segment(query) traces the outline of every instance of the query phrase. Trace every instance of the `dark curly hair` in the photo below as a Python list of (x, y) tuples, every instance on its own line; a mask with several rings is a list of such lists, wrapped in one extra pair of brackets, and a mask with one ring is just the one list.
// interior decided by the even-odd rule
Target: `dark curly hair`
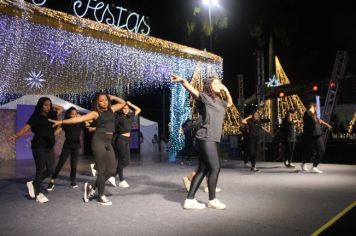
[(51, 105), (51, 107), (48, 113), (47, 114), (48, 117), (52, 119), (57, 119), (57, 113), (53, 110), (52, 101), (51, 102), (50, 98), (46, 97), (40, 97), (35, 107), (35, 109), (34, 113), (37, 114), (41, 114), (43, 111), (43, 106), (46, 101), (49, 101)]
[(218, 96), (219, 95), (215, 93), (212, 89), (212, 85), (213, 81), (217, 79), (218, 80), (220, 79), (216, 76), (209, 76), (208, 78), (203, 81), (203, 92), (207, 94), (208, 96), (212, 97), (214, 101), (215, 101)]
[(69, 119), (70, 117), (71, 119), (70, 114), (73, 110), (77, 111), (77, 109), (76, 108), (72, 106), (73, 107), (71, 107), (67, 110), (66, 111), (64, 117), (64, 119)]
[(111, 104), (109, 95), (105, 92), (100, 92), (96, 93), (92, 103), (92, 109), (90, 110), (95, 111), (99, 113), (102, 112), (102, 109), (100, 109), (99, 104), (99, 97), (102, 95), (106, 96), (108, 100), (108, 109), (111, 109)]

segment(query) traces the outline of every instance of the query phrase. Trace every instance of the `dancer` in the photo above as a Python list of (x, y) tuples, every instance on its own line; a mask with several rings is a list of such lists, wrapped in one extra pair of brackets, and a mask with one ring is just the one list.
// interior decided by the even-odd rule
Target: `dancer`
[[(244, 139), (246, 143), (248, 155), (249, 159), (250, 157), (251, 164), (251, 168), (250, 170), (254, 172), (259, 172), (260, 170), (256, 168), (256, 161), (258, 156), (261, 152), (260, 133), (264, 129), (261, 127), (260, 116), (259, 112), (255, 109), (249, 116), (242, 120), (242, 125), (243, 123), (246, 127), (245, 126), (246, 131)], [(246, 160), (247, 162), (248, 160), (246, 156), (244, 160), (245, 162), (245, 166), (247, 166)]]
[[(115, 174), (115, 169), (116, 165), (115, 154), (112, 145), (112, 137), (115, 130), (115, 119), (114, 112), (118, 111), (125, 105), (125, 101), (118, 97), (106, 94), (106, 93), (101, 92), (97, 93), (92, 104), (92, 111), (85, 115), (63, 120), (49, 120), (56, 126), (64, 124), (73, 124), (93, 120), (95, 120), (96, 130), (94, 133), (91, 144), (93, 154), (97, 170), (97, 179), (93, 185), (86, 182), (84, 185), (84, 202), (88, 202), (94, 195), (97, 188), (98, 192), (98, 202), (104, 206), (112, 205), (112, 203), (105, 195), (105, 181)], [(111, 106), (110, 100), (117, 102), (117, 103)]]
[(292, 162), (295, 146), (296, 141), (295, 120), (295, 111), (296, 110), (292, 109), (287, 112), (287, 113), (282, 122), (280, 130), (281, 134), (281, 142), (283, 149), (284, 162), (285, 166), (291, 168), (295, 168), (295, 166)]
[[(128, 101), (127, 101), (125, 105), (122, 109), (122, 114), (116, 116), (115, 128), (115, 132), (113, 138), (113, 145), (118, 163), (117, 165), (117, 169), (116, 173), (118, 174), (119, 178), (119, 187), (126, 188), (130, 187), (130, 186), (125, 179), (123, 173), (123, 169), (129, 164), (130, 160), (130, 148), (129, 143), (132, 124), (134, 117), (138, 115), (141, 111), (141, 109), (135, 105)], [(109, 182), (116, 186), (115, 178), (116, 174), (113, 176), (115, 177), (110, 177)], [(130, 108), (132, 108), (134, 112), (130, 113)]]
[(316, 103), (311, 103), (307, 105), (307, 110), (304, 114), (303, 119), (304, 127), (302, 136), (306, 153), (305, 154), (301, 166), (302, 171), (309, 171), (308, 167), (306, 163), (309, 161), (313, 161), (313, 166), (311, 169), (312, 172), (317, 173), (324, 173), (317, 168), (320, 162), (325, 151), (324, 143), (322, 138), (321, 125), (323, 125), (330, 129), (332, 128), (328, 123), (317, 117), (316, 112)]
[[(71, 183), (71, 188), (77, 188), (78, 186), (76, 183), (76, 173), (79, 150), (81, 146), (80, 143), (80, 138), (81, 132), (85, 127), (86, 123), (79, 123), (75, 124), (70, 124), (61, 126), (56, 132), (65, 131), (65, 141), (63, 145), (59, 160), (47, 188), (48, 191), (52, 191), (55, 186), (55, 180), (58, 176), (59, 173), (63, 167), (69, 156), (71, 161), (70, 163), (71, 169), (70, 175)], [(80, 116), (79, 115), (77, 109), (74, 107), (70, 107), (65, 113), (64, 119), (68, 119)]]
[[(207, 206), (203, 203), (198, 202), (194, 197), (205, 175), (208, 179), (209, 199), (208, 207), (220, 209), (225, 209), (226, 205), (222, 203), (215, 197), (216, 193), (216, 187), (220, 170), (220, 161), (218, 153), (218, 143), (220, 142), (222, 131), (222, 126), (226, 112), (226, 108), (232, 105), (232, 99), (228, 90), (220, 81), (218, 77), (212, 76), (205, 79), (204, 82), (203, 92), (200, 92), (190, 85), (188, 81), (174, 74), (171, 79), (172, 82), (180, 82), (185, 89), (198, 101), (200, 106), (199, 113), (202, 117), (202, 123), (196, 133), (196, 141), (199, 154), (199, 161), (197, 173), (193, 178), (191, 184), (187, 198), (184, 203), (184, 209), (203, 209)], [(220, 99), (219, 95), (222, 90), (226, 93), (227, 101)]]
[(63, 107), (52, 104), (50, 98), (46, 97), (41, 97), (36, 104), (35, 109), (33, 113), (25, 125), (16, 133), (8, 139), (13, 142), (18, 138), (22, 136), (31, 129), (34, 134), (31, 144), (32, 152), (36, 167), (35, 180), (26, 183), (30, 197), (36, 199), (36, 202), (43, 203), (50, 201), (41, 191), (43, 180), (51, 175), (53, 171), (55, 158), (54, 155), (55, 131), (48, 119), (57, 119), (57, 115), (63, 112)]

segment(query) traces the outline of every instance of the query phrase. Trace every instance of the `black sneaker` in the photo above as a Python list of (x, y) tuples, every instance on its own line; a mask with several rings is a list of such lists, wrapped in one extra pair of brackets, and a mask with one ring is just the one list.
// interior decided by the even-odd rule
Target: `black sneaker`
[(50, 181), (47, 188), (47, 191), (52, 191), (53, 190), (55, 186), (54, 182)]
[(70, 186), (72, 187), (70, 188), (77, 188), (79, 186), (75, 183), (77, 182), (71, 182)]

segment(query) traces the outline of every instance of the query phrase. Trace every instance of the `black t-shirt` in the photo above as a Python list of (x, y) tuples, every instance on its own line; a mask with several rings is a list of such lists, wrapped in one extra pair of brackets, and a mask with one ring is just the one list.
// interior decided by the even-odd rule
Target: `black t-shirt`
[(307, 111), (304, 113), (303, 120), (304, 125), (303, 130), (303, 135), (306, 136), (320, 136), (321, 134), (321, 128), (320, 124), (319, 119), (315, 117), (315, 116), (312, 112), (308, 111)]
[(295, 125), (293, 121), (290, 121), (286, 118), (284, 118), (282, 122), (281, 128), (281, 132), (283, 141), (295, 142), (296, 140), (296, 138)]
[(116, 115), (115, 120), (115, 132), (119, 134), (128, 133), (130, 134), (133, 121), (135, 115), (133, 114), (123, 115), (125, 114), (119, 114), (121, 115)]
[(196, 133), (196, 138), (202, 140), (220, 142), (221, 138), (222, 131), (222, 127), (224, 120), (227, 106), (227, 102), (223, 100), (218, 98), (214, 101), (210, 96), (205, 93), (199, 92), (199, 96), (198, 101), (202, 103), (202, 109), (198, 111), (202, 117), (202, 123), (198, 129)]
[(32, 148), (53, 148), (55, 141), (54, 132), (55, 128), (51, 126), (54, 124), (48, 121), (49, 118), (53, 119), (57, 119), (57, 112), (53, 112), (55, 113), (49, 117), (49, 116), (37, 113), (33, 113), (27, 122), (27, 124), (31, 126), (31, 129), (34, 134), (34, 136), (31, 142), (32, 146)]
[(64, 146), (76, 147), (80, 148), (80, 136), (81, 132), (85, 127), (85, 123), (78, 123), (76, 124), (66, 124), (62, 126), (62, 128), (65, 133), (65, 139)]
[(258, 120), (254, 120), (250, 119), (251, 120), (248, 120), (246, 127), (246, 133), (248, 138), (255, 138), (253, 139), (259, 138), (259, 132), (261, 131), (260, 122)]
[(115, 116), (112, 110), (110, 109), (106, 111), (99, 112), (99, 117), (95, 120), (96, 132), (111, 133), (113, 133), (115, 130)]

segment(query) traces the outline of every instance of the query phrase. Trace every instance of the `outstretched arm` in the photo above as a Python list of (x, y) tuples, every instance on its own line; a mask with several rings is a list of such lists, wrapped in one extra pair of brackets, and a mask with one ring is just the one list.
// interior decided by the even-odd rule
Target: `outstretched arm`
[(128, 106), (134, 110), (135, 115), (138, 115), (141, 111), (141, 109), (137, 106), (128, 101), (126, 103)]
[(31, 127), (29, 124), (25, 124), (20, 130), (13, 135), (8, 138), (9, 141), (12, 142), (13, 142), (18, 138), (22, 136), (26, 133), (28, 132)]
[(198, 98), (199, 96), (199, 91), (194, 88), (188, 81), (182, 78), (181, 77), (176, 75), (172, 75), (171, 80), (171, 82), (180, 82), (183, 86), (194, 98)]
[(58, 126), (62, 124), (72, 124), (79, 123), (91, 120), (97, 119), (99, 115), (96, 111), (92, 111), (82, 116), (79, 116), (68, 119), (62, 120), (57, 120), (47, 119), (51, 122), (54, 123), (53, 126), (53, 127)]
[(320, 124), (321, 124), (329, 128), (330, 129), (332, 129), (332, 126), (326, 122), (321, 119), (319, 119)]
[(111, 95), (109, 95), (109, 96), (112, 101), (116, 101), (117, 103), (111, 106), (112, 111), (115, 112), (121, 109), (125, 106), (126, 102), (126, 101), (119, 97)]

